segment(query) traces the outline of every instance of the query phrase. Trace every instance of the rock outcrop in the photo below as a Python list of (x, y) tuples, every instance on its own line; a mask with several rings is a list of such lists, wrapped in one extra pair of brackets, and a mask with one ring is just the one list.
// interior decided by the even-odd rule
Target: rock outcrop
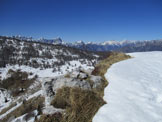
[[(44, 110), (45, 114), (52, 114), (59, 111), (60, 113), (61, 109), (57, 109), (51, 106), (50, 104), (52, 100), (53, 100), (58, 89), (62, 88), (63, 87), (76, 87), (80, 88), (84, 90), (91, 90), (97, 88), (101, 86), (102, 82), (104, 82), (104, 80), (99, 76), (95, 76), (88, 73), (82, 70), (76, 70), (72, 72), (70, 72), (67, 74), (62, 76), (51, 78), (44, 78), (43, 81), (43, 88), (45, 99), (45, 108), (50, 108), (50, 112), (48, 113), (47, 110)], [(53, 112), (51, 112), (52, 110)]]

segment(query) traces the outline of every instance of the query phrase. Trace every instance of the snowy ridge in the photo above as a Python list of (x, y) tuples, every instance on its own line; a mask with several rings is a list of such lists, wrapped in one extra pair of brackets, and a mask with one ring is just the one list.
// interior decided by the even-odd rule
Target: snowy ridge
[(105, 75), (106, 79), (109, 81), (109, 85), (105, 88), (105, 93), (104, 100), (107, 101), (107, 104), (100, 108), (100, 109), (93, 119), (93, 122), (161, 122), (162, 120), (162, 85), (162, 61), (161, 63), (162, 57), (162, 52), (147, 52), (145, 53), (132, 53), (128, 54), (130, 55), (135, 58), (133, 58), (128, 60), (122, 61), (113, 65), (112, 66), (107, 72)]

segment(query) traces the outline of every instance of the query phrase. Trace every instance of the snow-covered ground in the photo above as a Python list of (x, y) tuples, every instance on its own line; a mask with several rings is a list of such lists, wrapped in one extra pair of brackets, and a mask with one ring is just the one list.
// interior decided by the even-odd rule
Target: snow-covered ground
[[(82, 63), (78, 60), (74, 60), (69, 62), (64, 65), (63, 65), (54, 71), (53, 72), (54, 68), (50, 68), (44, 69), (43, 70), (40, 68), (35, 68), (23, 65), (19, 66), (20, 65), (8, 65), (4, 68), (0, 68), (0, 76), (2, 80), (10, 76), (6, 73), (8, 73), (9, 69), (16, 70), (20, 69), (21, 71), (25, 71), (29, 73), (34, 73), (31, 75), (29, 75), (29, 78), (33, 78), (36, 74), (38, 77), (38, 79), (30, 86), (28, 92), (27, 93), (16, 98), (12, 98), (6, 89), (0, 89), (0, 112), (4, 109), (8, 107), (13, 103), (15, 102), (18, 104), (7, 111), (7, 112), (1, 115), (0, 114), (0, 119), (2, 119), (8, 114), (14, 110), (22, 104), (17, 102), (20, 100), (21, 98), (21, 100), (25, 99), (28, 100), (34, 97), (36, 97), (40, 95), (44, 96), (41, 86), (42, 83), (44, 78), (57, 77), (61, 75), (65, 75), (65, 74), (74, 70), (78, 68), (81, 68), (85, 70), (89, 70), (91, 71), (95, 67), (88, 65), (88, 61), (86, 59), (86, 63)], [(54, 109), (50, 106), (46, 106), (46, 102), (45, 104), (45, 107), (43, 111), (43, 112), (47, 113), (51, 113), (56, 111), (56, 109)], [(17, 119), (22, 120), (22, 118), (26, 115), (23, 115), (13, 120), (13, 122), (19, 120)], [(28, 122), (34, 122), (34, 119), (32, 119)], [(6, 97), (8, 101), (6, 104), (5, 99)], [(34, 92), (34, 93), (32, 92), (33, 90)]]
[(60, 68), (53, 72), (53, 68), (42, 69), (40, 68), (35, 68), (23, 65), (19, 66), (20, 65), (8, 65), (4, 68), (0, 68), (1, 75), (0, 73), (1, 79), (5, 79), (8, 75), (7, 74), (9, 69), (15, 70), (20, 69), (22, 70), (20, 71), (32, 72), (34, 76), (35, 75), (39, 75), (37, 76), (42, 78), (47, 77), (52, 77), (67, 74), (65, 73), (70, 72), (75, 69), (81, 67), (86, 70), (90, 69), (94, 69), (94, 67), (92, 66), (88, 66), (88, 61), (86, 60), (87, 62), (85, 64), (81, 64), (81, 62), (77, 60), (73, 60), (75, 61), (70, 61), (69, 64), (67, 62), (66, 64), (61, 66)]
[(139, 53), (132, 53), (128, 54), (130, 55), (135, 58), (133, 58), (128, 60), (122, 61), (112, 65), (112, 67), (108, 69), (107, 73), (105, 75), (106, 79), (109, 81), (109, 85), (105, 88), (105, 93), (104, 100), (109, 104), (106, 104), (102, 107), (99, 110), (93, 119), (93, 122), (162, 122), (162, 52), (141, 52)]

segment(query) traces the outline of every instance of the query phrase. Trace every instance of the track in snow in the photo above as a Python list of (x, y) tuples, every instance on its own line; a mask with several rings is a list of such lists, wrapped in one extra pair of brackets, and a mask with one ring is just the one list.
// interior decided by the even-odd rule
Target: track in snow
[(141, 52), (139, 53), (130, 53), (129, 56), (130, 54), (134, 58), (123, 61), (117, 63), (112, 65), (105, 75), (106, 79), (109, 81), (109, 85), (105, 88), (105, 93), (104, 100), (109, 104), (107, 104), (100, 108), (98, 112), (93, 119), (93, 122), (162, 122), (162, 52)]

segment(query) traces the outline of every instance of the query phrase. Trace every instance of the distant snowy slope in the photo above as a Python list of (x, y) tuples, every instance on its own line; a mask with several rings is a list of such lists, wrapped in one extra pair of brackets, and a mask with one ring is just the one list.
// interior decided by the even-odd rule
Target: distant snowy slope
[(105, 90), (105, 94), (104, 99), (108, 104), (104, 105), (98, 112), (95, 116), (93, 120), (93, 122), (162, 122), (162, 52), (146, 52), (144, 53), (130, 53), (130, 55), (135, 58), (133, 58), (128, 60), (122, 61), (113, 65), (112, 66), (107, 72), (105, 75), (106, 79), (108, 79), (109, 83)]

